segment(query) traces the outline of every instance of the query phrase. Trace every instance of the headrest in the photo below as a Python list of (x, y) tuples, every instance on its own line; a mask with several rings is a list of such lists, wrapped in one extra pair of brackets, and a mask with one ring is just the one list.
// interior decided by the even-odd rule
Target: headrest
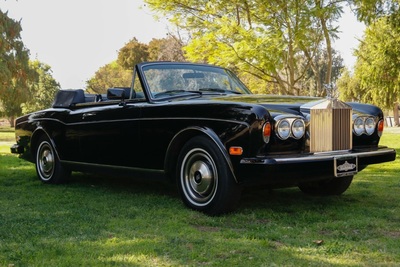
[(55, 108), (61, 107), (64, 108), (70, 107), (78, 103), (84, 103), (85, 101), (84, 89), (72, 89), (70, 90), (59, 90), (56, 95), (54, 102), (52, 106)]

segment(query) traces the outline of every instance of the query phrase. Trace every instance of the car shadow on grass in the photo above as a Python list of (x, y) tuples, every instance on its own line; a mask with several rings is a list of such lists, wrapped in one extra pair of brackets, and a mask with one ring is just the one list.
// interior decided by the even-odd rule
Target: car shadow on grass
[(67, 184), (74, 187), (79, 186), (90, 187), (108, 191), (133, 193), (150, 194), (163, 195), (165, 196), (178, 197), (178, 194), (174, 184), (168, 183), (167, 181), (163, 181), (133, 177), (119, 176), (85, 173), (73, 172)]
[(261, 210), (271, 210), (275, 212), (290, 213), (295, 213), (301, 210), (305, 211), (312, 210), (322, 210), (332, 208), (338, 209), (347, 207), (352, 203), (356, 203), (361, 202), (352, 194), (347, 192), (340, 196), (311, 196), (303, 193), (296, 186), (291, 188), (272, 189), (270, 188), (247, 188), (243, 191), (239, 210), (250, 210), (254, 211)]

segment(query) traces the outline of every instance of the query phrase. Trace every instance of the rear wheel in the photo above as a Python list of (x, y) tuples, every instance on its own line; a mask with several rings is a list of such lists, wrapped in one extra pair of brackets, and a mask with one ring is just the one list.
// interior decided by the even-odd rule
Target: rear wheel
[(301, 184), (299, 186), (300, 190), (305, 193), (311, 195), (319, 196), (340, 195), (346, 191), (350, 185), (353, 179), (353, 176), (344, 176), (346, 177), (342, 177), (332, 178), (331, 180), (316, 182)]
[(207, 138), (202, 136), (198, 136), (193, 138), (187, 142), (181, 151), (178, 158), (177, 173), (179, 190), (183, 201), (187, 206), (195, 210), (201, 211), (211, 215), (217, 215), (229, 212), (235, 209), (240, 199), (241, 189), (239, 185), (235, 182), (228, 165), (221, 152), (215, 144)]
[(63, 183), (67, 181), (71, 173), (71, 171), (65, 169), (61, 164), (55, 152), (55, 150), (48, 137), (46, 136), (42, 136), (39, 141), (39, 144), (36, 151), (36, 156), (35, 160), (36, 166), (36, 171), (38, 176), (42, 182), (56, 184)]

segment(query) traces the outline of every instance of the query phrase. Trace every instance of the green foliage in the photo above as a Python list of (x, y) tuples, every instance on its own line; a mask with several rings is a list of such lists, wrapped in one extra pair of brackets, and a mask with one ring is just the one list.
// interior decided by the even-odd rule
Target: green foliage
[(29, 51), (25, 47), (21, 39), (20, 33), (22, 30), (20, 22), (14, 21), (13, 19), (9, 18), (7, 12), (3, 13), (0, 9), (0, 82), (0, 102), (3, 109), (1, 114), (8, 117), (12, 117), (20, 115), (22, 111), (20, 105), (29, 99), (30, 95), (28, 89), (28, 82), (34, 80), (36, 75), (29, 67)]
[(31, 93), (31, 98), (21, 105), (22, 109), (22, 113), (26, 114), (35, 111), (48, 108), (50, 107), (54, 100), (55, 95), (60, 88), (59, 83), (53, 78), (51, 68), (50, 66), (37, 60), (30, 62), (30, 68), (37, 73), (38, 79), (34, 82), (29, 82), (29, 90)]
[(133, 70), (133, 67), (137, 64), (148, 60), (149, 54), (147, 45), (139, 42), (136, 38), (134, 38), (131, 40), (123, 47), (119, 50), (117, 63), (125, 69), (128, 70)]
[(146, 61), (185, 61), (182, 49), (182, 42), (174, 36), (169, 36), (168, 38), (158, 39), (152, 39), (149, 44), (145, 44), (138, 42), (136, 38), (134, 38), (126, 44), (119, 50), (118, 59), (100, 68), (91, 79), (87, 81), (87, 91), (91, 93), (106, 93), (107, 88), (116, 87), (130, 87), (132, 80), (132, 75), (133, 67), (137, 64)]
[[(328, 72), (331, 72), (331, 83), (336, 83), (341, 74), (341, 72), (344, 67), (343, 63), (343, 59), (339, 53), (335, 50), (333, 48), (331, 52), (332, 60), (332, 65), (329, 69), (327, 58), (329, 53), (324, 49), (319, 49), (315, 52), (315, 56), (310, 61), (304, 60), (304, 64), (309, 64), (308, 72), (307, 70), (302, 81), (302, 87), (306, 89), (303, 91), (302, 95), (317, 96), (325, 96), (326, 92), (324, 86), (327, 80)], [(307, 89), (309, 90), (307, 93)], [(307, 66), (304, 67), (307, 68)]]
[(148, 45), (149, 58), (147, 59), (150, 61), (185, 61), (184, 51), (182, 49), (183, 45), (183, 41), (172, 35), (169, 36), (169, 37), (160, 39), (152, 39)]
[[(164, 15), (172, 17), (171, 21), (176, 24), (182, 29), (187, 31), (192, 40), (185, 48), (186, 55), (189, 60), (204, 62), (225, 66), (239, 73), (249, 73), (258, 79), (274, 84), (266, 87), (268, 90), (277, 88), (279, 94), (300, 94), (301, 90), (299, 85), (307, 70), (304, 66), (308, 65), (315, 55), (315, 50), (319, 48), (323, 40), (328, 43), (337, 30), (331, 25), (339, 16), (342, 11), (338, 3), (308, 0), (284, 1), (280, 0), (266, 1), (220, 0), (208, 1), (186, 0), (146, 0), (150, 7)], [(306, 52), (308, 63), (304, 64), (303, 59)], [(256, 91), (265, 91), (266, 88), (261, 88)], [(328, 65), (333, 63), (328, 60)]]
[(399, 102), (400, 90), (400, 33), (399, 28), (393, 28), (391, 24), (387, 23), (387, 19), (383, 18), (372, 24), (366, 30), (365, 35), (358, 49), (356, 50), (357, 60), (355, 67), (355, 78), (359, 83), (359, 94), (362, 101), (373, 103), (384, 108), (391, 108), (395, 102)]
[(100, 68), (91, 79), (87, 81), (87, 86), (86, 88), (89, 93), (96, 93), (101, 94), (106, 93), (108, 88), (117, 87), (129, 87), (131, 83), (132, 79), (132, 70), (127, 70), (125, 69), (115, 61), (114, 61)]
[[(397, 200), (400, 186), (398, 176), (399, 158), (394, 162), (370, 166), (355, 176), (353, 184), (343, 196), (327, 197), (312, 197), (303, 195), (298, 189), (268, 190), (261, 188), (244, 192), (241, 204), (237, 212), (220, 217), (211, 217), (185, 208), (173, 186), (130, 178), (111, 177), (73, 173), (71, 183), (56, 186), (42, 184), (37, 178), (33, 165), (5, 152), (9, 147), (0, 142), (0, 222), (0, 266), (228, 266), (397, 266), (400, 261), (399, 225), (400, 215), (400, 204)], [(396, 148), (400, 153), (400, 135), (384, 133), (382, 143)]]
[(181, 40), (171, 34), (168, 38), (156, 39), (152, 39), (149, 44), (145, 44), (141, 43), (135, 38), (134, 38), (126, 44), (119, 50), (117, 63), (125, 69), (129, 69), (132, 70), (135, 65), (142, 62), (149, 61), (185, 61), (185, 57), (182, 50), (183, 44)]
[(350, 72), (347, 68), (344, 68), (339, 79), (336, 84), (338, 89), (340, 93), (339, 98), (344, 101), (348, 101), (361, 102), (361, 97), (365, 94), (359, 84), (359, 82)]
[[(400, 8), (400, 4), (399, 0), (354, 0), (349, 2), (354, 6), (354, 10), (356, 13), (359, 20), (364, 22), (368, 24), (372, 24), (377, 20), (381, 18), (388, 17), (392, 19), (392, 22), (398, 21), (399, 17)], [(400, 24), (396, 23), (398, 27)]]

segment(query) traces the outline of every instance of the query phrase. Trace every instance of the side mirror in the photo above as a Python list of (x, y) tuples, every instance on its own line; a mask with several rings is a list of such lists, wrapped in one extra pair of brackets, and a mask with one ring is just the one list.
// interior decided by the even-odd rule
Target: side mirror
[(130, 97), (131, 88), (111, 88), (107, 90), (107, 98), (110, 100), (122, 100), (129, 99)]

